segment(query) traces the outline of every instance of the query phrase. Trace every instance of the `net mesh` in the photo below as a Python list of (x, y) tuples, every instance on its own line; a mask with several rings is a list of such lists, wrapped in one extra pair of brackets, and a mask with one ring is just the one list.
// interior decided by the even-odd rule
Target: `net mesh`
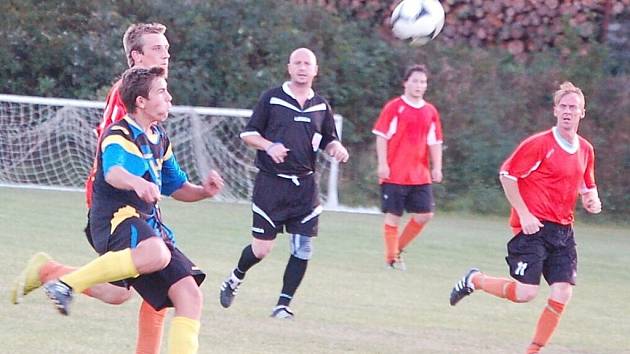
[[(99, 102), (4, 95), (0, 95), (0, 184), (23, 185), (63, 189), (67, 188), (82, 189), (93, 160), (97, 141), (93, 128), (99, 123), (103, 113), (103, 103)], [(228, 109), (174, 106), (164, 126), (173, 144), (175, 156), (192, 182), (199, 183), (210, 169), (215, 169), (222, 175), (226, 183), (225, 188), (216, 199), (226, 201), (248, 201), (253, 187), (254, 174), (258, 171), (254, 165), (255, 151), (244, 144), (238, 136), (252, 111), (241, 109)], [(324, 154), (319, 154), (318, 168), (323, 200), (332, 199), (336, 202), (337, 165)]]

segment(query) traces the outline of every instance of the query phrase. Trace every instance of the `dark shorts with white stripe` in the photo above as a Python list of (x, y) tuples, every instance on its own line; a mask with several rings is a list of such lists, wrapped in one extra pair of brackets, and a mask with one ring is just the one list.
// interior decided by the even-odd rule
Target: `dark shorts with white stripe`
[(536, 234), (526, 235), (521, 232), (513, 237), (507, 245), (508, 255), (506, 259), (510, 269), (510, 273), (513, 278), (525, 284), (538, 285), (542, 275), (549, 284), (564, 282), (576, 285), (577, 265), (578, 260), (572, 225), (563, 225), (543, 220), (543, 226)]
[[(172, 285), (187, 276), (192, 276), (199, 286), (207, 276), (167, 238), (162, 237), (171, 253), (171, 261), (165, 268), (157, 272), (141, 275), (137, 277), (111, 283), (126, 288), (132, 287), (153, 307), (157, 310), (174, 306), (168, 296), (168, 291)], [(101, 227), (91, 225), (91, 243), (100, 255), (110, 251), (118, 251), (128, 248), (134, 248), (142, 241), (151, 237), (159, 237), (154, 229), (143, 219), (136, 217), (131, 217), (126, 219), (117, 226), (112, 235), (107, 224), (101, 223)]]
[(322, 211), (319, 199), (319, 189), (315, 173), (299, 178), (285, 178), (263, 172), (259, 172), (255, 180), (252, 201), (253, 218), (252, 227), (252, 237), (263, 240), (273, 240), (278, 233), (284, 232), (285, 228), (288, 233), (312, 237), (317, 236), (319, 215)]

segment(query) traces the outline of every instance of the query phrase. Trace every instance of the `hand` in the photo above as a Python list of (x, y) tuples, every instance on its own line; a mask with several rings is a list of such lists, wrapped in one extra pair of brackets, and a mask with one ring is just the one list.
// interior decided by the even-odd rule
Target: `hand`
[(441, 169), (434, 168), (431, 172), (431, 177), (433, 182), (439, 183), (441, 182), (443, 178), (442, 171)]
[(590, 191), (581, 195), (582, 202), (584, 209), (590, 213), (597, 214), (601, 212), (602, 208), (601, 201), (598, 196), (596, 192)]
[(389, 178), (390, 172), (389, 166), (386, 164), (378, 164), (377, 170), (377, 174), (380, 179), (385, 179)]
[(211, 170), (206, 177), (202, 184), (202, 186), (208, 197), (212, 197), (219, 193), (224, 186), (224, 182), (221, 176), (215, 170)]
[(158, 186), (141, 178), (137, 178), (134, 183), (133, 188), (134, 192), (138, 195), (139, 198), (146, 202), (151, 203), (155, 203), (159, 202), (161, 198), (161, 194)]
[(267, 147), (265, 151), (272, 159), (275, 163), (283, 163), (288, 154), (290, 150), (285, 147), (282, 143), (273, 143)]
[(520, 214), (519, 217), (522, 231), (525, 235), (529, 235), (537, 233), (544, 225), (540, 221), (538, 218), (529, 212), (522, 214), (522, 217)]
[(333, 141), (327, 146), (326, 151), (326, 152), (338, 162), (343, 162), (343, 163), (347, 162), (349, 158), (349, 154), (347, 150), (341, 143), (337, 141)]

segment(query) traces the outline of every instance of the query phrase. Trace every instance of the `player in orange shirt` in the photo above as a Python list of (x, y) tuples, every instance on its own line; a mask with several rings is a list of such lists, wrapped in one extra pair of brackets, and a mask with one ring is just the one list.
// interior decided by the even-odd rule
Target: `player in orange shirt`
[[(158, 23), (141, 23), (131, 25), (126, 31), (123, 37), (123, 45), (129, 67), (137, 67), (148, 68), (156, 66), (163, 68), (167, 75), (170, 56), (169, 51), (169, 43), (165, 35), (166, 27)], [(12, 295), (12, 302), (17, 304), (26, 295), (48, 281), (56, 279), (76, 269), (57, 262), (45, 253), (39, 252), (32, 256), (27, 265), (15, 282)], [(159, 354), (163, 330), (163, 324), (167, 309), (157, 311), (144, 300), (139, 312), (138, 332), (136, 354)], [(109, 125), (120, 120), (126, 115), (127, 111), (119, 92), (121, 80), (117, 80), (107, 95), (104, 114), (100, 123), (95, 130), (99, 142), (101, 135)], [(129, 289), (106, 283), (93, 286), (83, 292), (86, 295), (97, 298), (104, 302), (112, 304), (120, 304), (128, 300), (132, 294)], [(92, 204), (92, 188), (96, 166), (96, 161), (86, 181), (86, 202), (89, 210)], [(89, 220), (86, 229), (87, 238), (91, 243)]]
[[(431, 182), (442, 182), (442, 130), (438, 110), (423, 98), (427, 88), (427, 68), (422, 65), (414, 65), (407, 69), (403, 81), (404, 92), (402, 96), (390, 100), (384, 107), (373, 129), (376, 139), (379, 183), (381, 184), (382, 210), (385, 214), (384, 226), (385, 260), (388, 267), (404, 270), (405, 266), (400, 254), (421, 231), (434, 214), (434, 204)], [(411, 217), (402, 233), (398, 234), (398, 227), (404, 210), (410, 213)]]
[(582, 91), (569, 82), (564, 82), (555, 93), (553, 113), (557, 121), (555, 126), (549, 130), (534, 135), (524, 140), (500, 167), (500, 180), (508, 200), (512, 207), (510, 221), (514, 236), (507, 245), (508, 255), (506, 259), (513, 279), (492, 277), (472, 268), (454, 287), (450, 296), (450, 305), (454, 305), (477, 289), (514, 302), (527, 302), (533, 300), (538, 293), (541, 275), (545, 277), (551, 291), (547, 304), (538, 321), (533, 339), (526, 352), (530, 354), (538, 353), (548, 342), (558, 324), (564, 308), (571, 298), (577, 272), (577, 256), (573, 230), (574, 210), (578, 193), (581, 197), (583, 206), (588, 212), (596, 214), (602, 210), (594, 178), (594, 150), (589, 142), (577, 134), (579, 123), (585, 116), (585, 100)]

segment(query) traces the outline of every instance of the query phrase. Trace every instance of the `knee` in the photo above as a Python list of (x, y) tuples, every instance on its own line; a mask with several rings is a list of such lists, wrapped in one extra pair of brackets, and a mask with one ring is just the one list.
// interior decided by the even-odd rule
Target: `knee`
[(137, 259), (136, 265), (138, 272), (142, 274), (154, 272), (164, 269), (171, 261), (171, 253), (170, 251), (162, 239), (158, 237), (152, 237), (143, 241), (138, 245), (137, 250), (139, 255), (135, 260)]
[(203, 294), (199, 287), (195, 284), (192, 286), (187, 286), (184, 290), (184, 295), (186, 299), (186, 301), (194, 307), (200, 309), (202, 308), (203, 302)]
[(414, 221), (419, 224), (423, 224), (428, 222), (433, 218), (434, 214), (435, 213), (425, 213), (421, 214), (415, 214), (413, 217)]
[(555, 301), (565, 304), (569, 302), (572, 296), (572, 292), (573, 288), (569, 283), (556, 283), (551, 286), (552, 292), (551, 290), (550, 298)]
[(200, 317), (203, 305), (203, 294), (192, 277), (187, 277), (174, 284), (169, 291), (169, 296), (176, 310), (176, 314), (192, 318), (198, 318)]
[(531, 301), (536, 298), (536, 297), (538, 293), (539, 287), (535, 285), (527, 285), (519, 283), (517, 286), (516, 293), (517, 302), (527, 302)]
[(262, 241), (254, 239), (254, 240), (251, 245), (253, 254), (257, 257), (255, 258), (261, 259), (265, 258), (268, 254), (270, 254), (272, 250), (274, 245), (273, 241)]
[(291, 254), (297, 258), (304, 260), (310, 260), (313, 254), (313, 247), (311, 237), (305, 236), (298, 234), (292, 234), (291, 237)]

